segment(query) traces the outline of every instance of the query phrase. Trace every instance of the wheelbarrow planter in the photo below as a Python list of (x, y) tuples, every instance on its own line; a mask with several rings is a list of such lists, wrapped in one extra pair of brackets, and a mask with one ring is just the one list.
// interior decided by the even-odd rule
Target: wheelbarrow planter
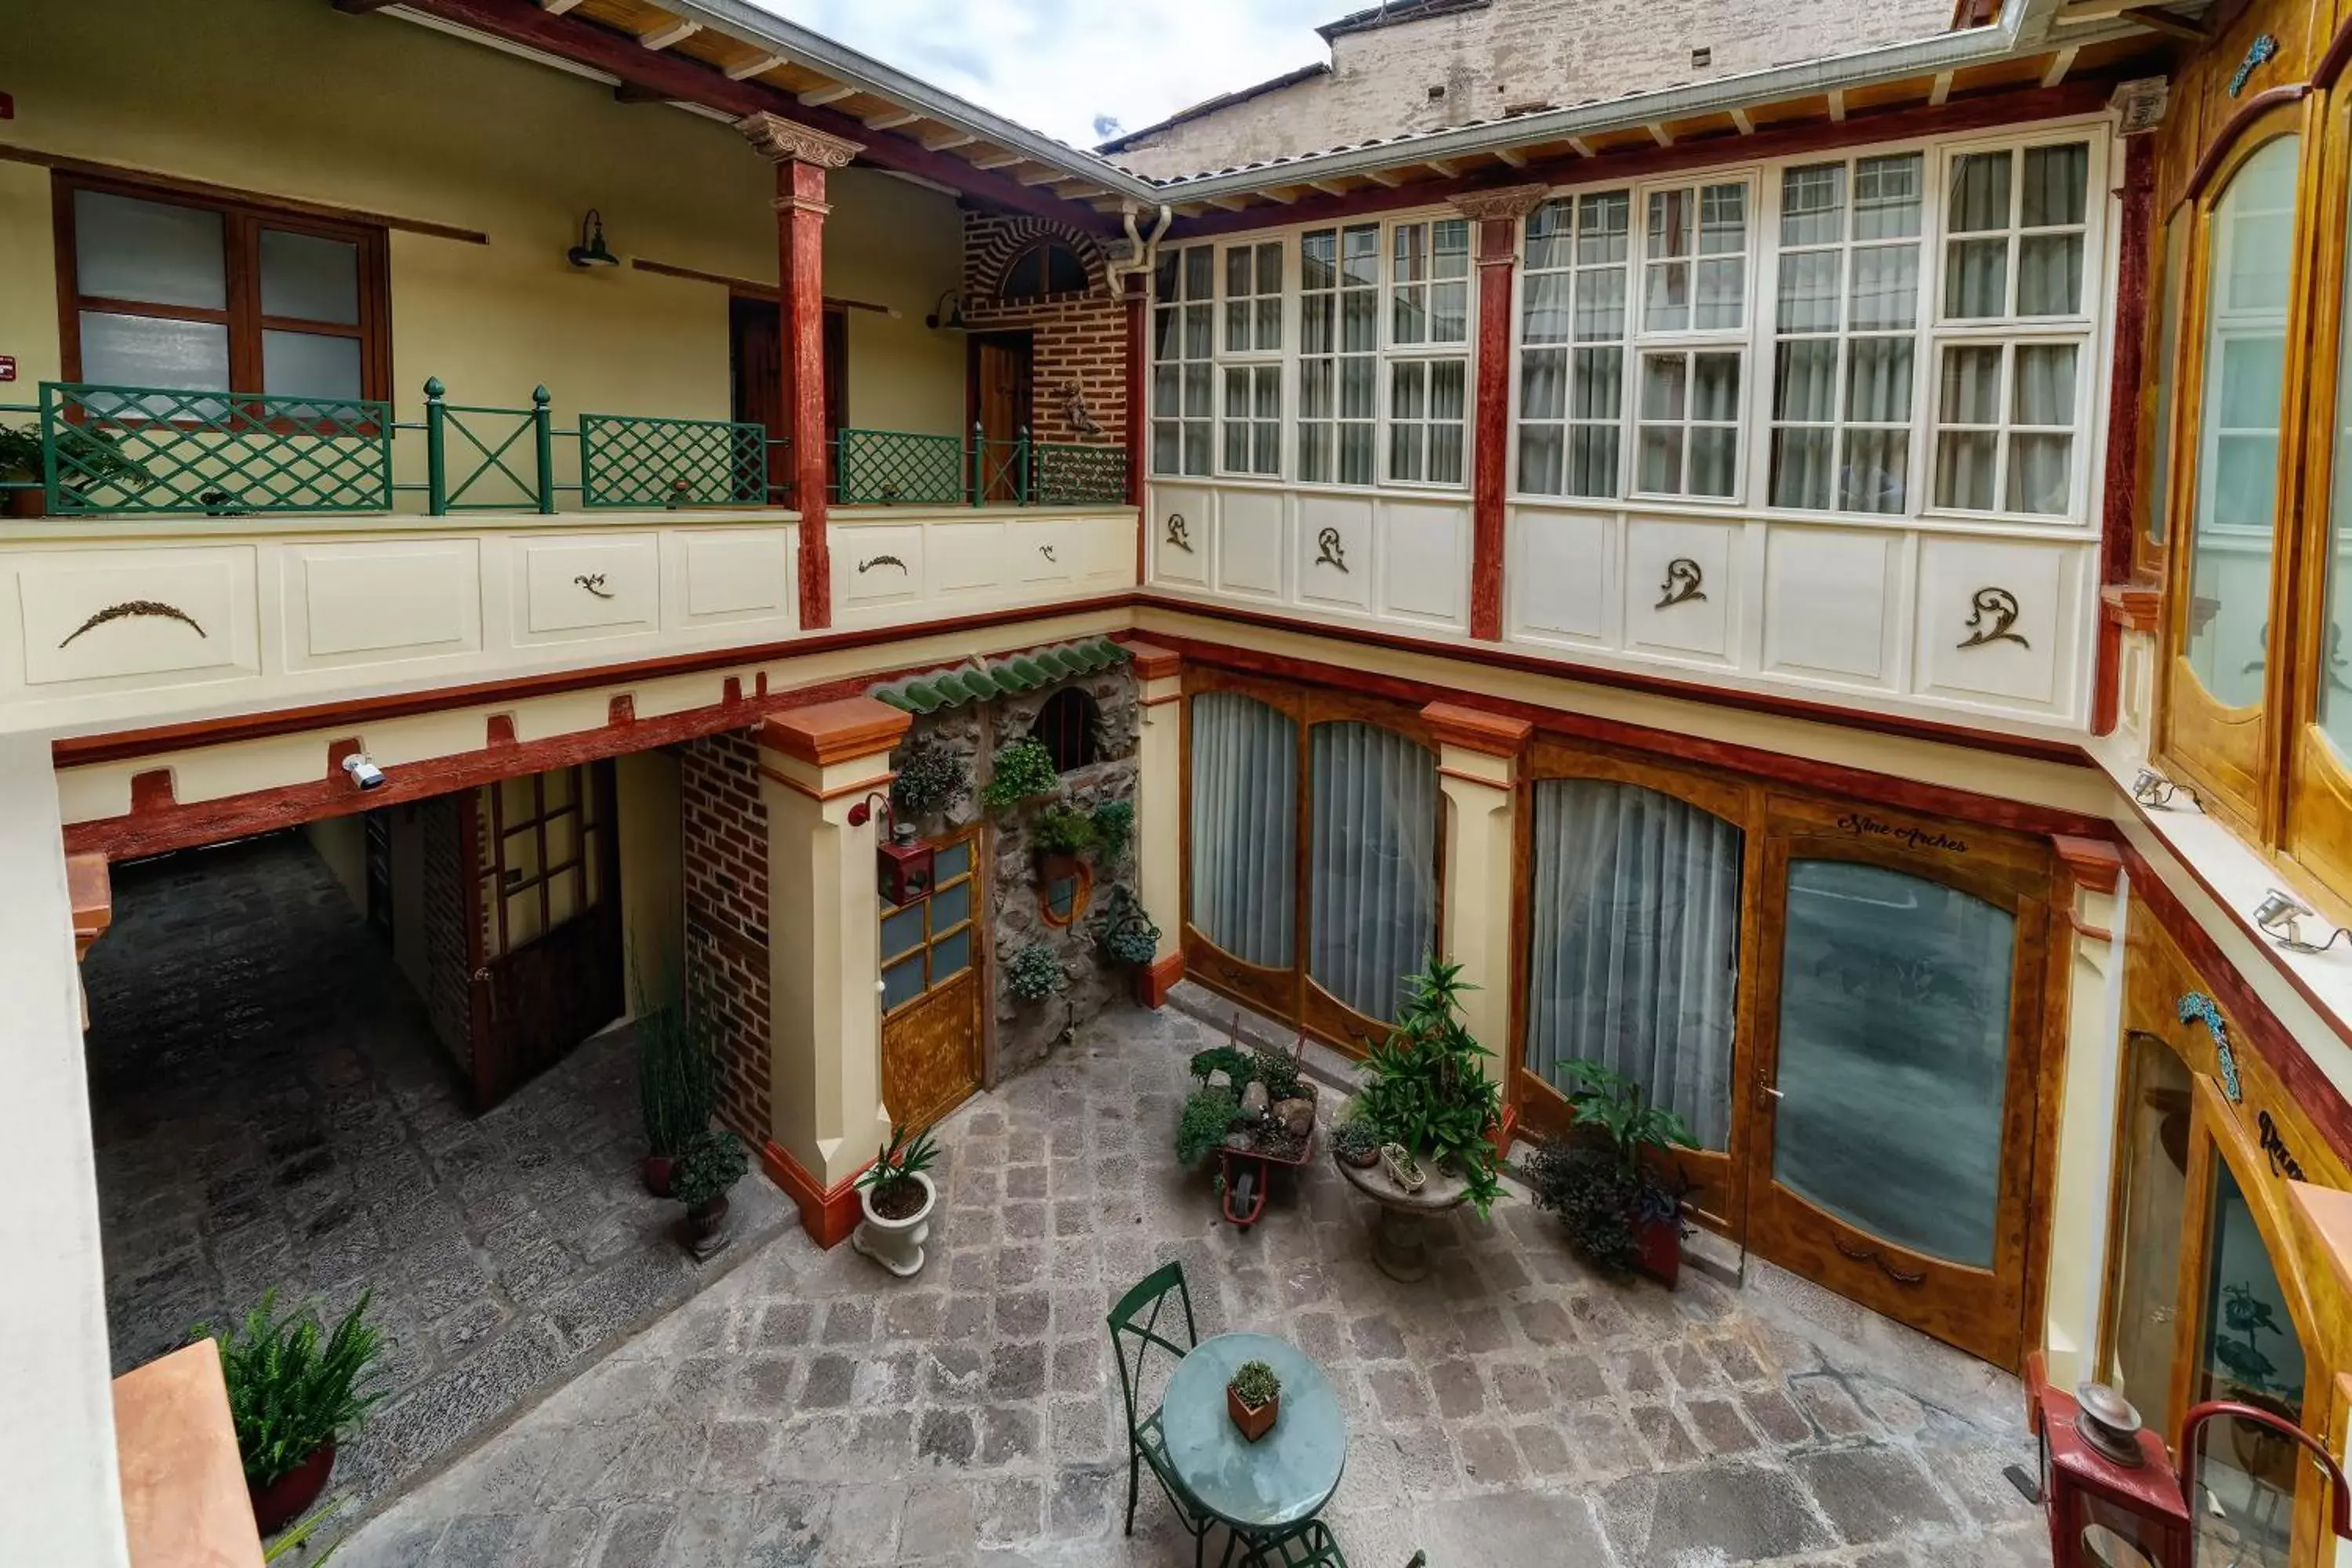
[(1244, 1230), (1256, 1223), (1264, 1212), (1273, 1174), (1277, 1170), (1297, 1171), (1312, 1158), (1316, 1133), (1311, 1126), (1294, 1153), (1272, 1152), (1253, 1147), (1223, 1146), (1218, 1152), (1220, 1171), (1219, 1189), (1223, 1219)]

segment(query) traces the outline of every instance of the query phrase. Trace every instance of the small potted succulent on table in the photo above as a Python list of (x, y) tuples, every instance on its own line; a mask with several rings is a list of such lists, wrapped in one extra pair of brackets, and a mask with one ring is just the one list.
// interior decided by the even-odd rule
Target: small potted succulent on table
[(706, 1130), (690, 1137), (674, 1160), (670, 1173), (671, 1195), (687, 1207), (681, 1236), (689, 1250), (698, 1261), (722, 1249), (730, 1238), (721, 1233), (729, 1208), (728, 1192), (747, 1173), (749, 1160), (743, 1142), (732, 1131)]
[(911, 1133), (903, 1126), (893, 1126), (889, 1142), (856, 1181), (864, 1217), (851, 1237), (854, 1247), (901, 1279), (915, 1276), (924, 1266), (929, 1217), (936, 1203), (936, 1189), (927, 1173), (939, 1151), (929, 1130)]
[(1352, 1101), (1333, 1129), (1332, 1144), (1335, 1157), (1344, 1163), (1357, 1169), (1368, 1169), (1381, 1163), (1382, 1140), (1378, 1129)]
[(330, 1332), (308, 1304), (278, 1318), (273, 1292), (266, 1292), (237, 1331), (217, 1335), (200, 1324), (193, 1334), (216, 1338), (236, 1438), (257, 1528), (265, 1537), (283, 1530), (310, 1507), (324, 1489), (336, 1461), (337, 1447), (389, 1391), (371, 1386), (384, 1348), (381, 1331), (365, 1321), (373, 1292), (366, 1292)]
[(1262, 1359), (1242, 1363), (1226, 1386), (1228, 1415), (1245, 1441), (1255, 1443), (1273, 1428), (1279, 1415), (1280, 1382), (1271, 1366)]

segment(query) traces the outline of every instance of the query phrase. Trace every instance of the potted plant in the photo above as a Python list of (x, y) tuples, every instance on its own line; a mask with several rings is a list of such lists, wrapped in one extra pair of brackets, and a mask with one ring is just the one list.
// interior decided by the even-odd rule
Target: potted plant
[(236, 1438), (257, 1527), (264, 1537), (282, 1530), (318, 1500), (333, 1468), (339, 1441), (348, 1436), (388, 1390), (371, 1386), (384, 1346), (380, 1330), (365, 1321), (373, 1292), (366, 1292), (330, 1332), (308, 1303), (281, 1318), (275, 1313), (275, 1291), (269, 1291), (233, 1333), (216, 1335), (200, 1324), (193, 1333), (217, 1339)]
[(1433, 1163), (1460, 1176), (1482, 1218), (1501, 1191), (1496, 1173), (1499, 1158), (1491, 1132), (1502, 1121), (1501, 1091), (1484, 1066), (1491, 1054), (1469, 1033), (1460, 1018), (1460, 996), (1469, 987), (1458, 978), (1461, 966), (1431, 957), (1420, 973), (1407, 976), (1407, 998), (1387, 1041), (1372, 1047), (1365, 1061), (1366, 1080), (1349, 1113), (1368, 1121), (1383, 1144), (1397, 1145), (1414, 1172)]
[(748, 1154), (741, 1140), (731, 1131), (706, 1129), (690, 1136), (674, 1160), (670, 1173), (671, 1195), (685, 1206), (684, 1240), (697, 1258), (708, 1257), (725, 1244), (719, 1234), (729, 1209), (728, 1194), (748, 1171)]
[(1080, 873), (1080, 862), (1097, 851), (1099, 840), (1094, 821), (1088, 815), (1059, 805), (1046, 807), (1037, 815), (1033, 826), (1033, 840), (1037, 853), (1039, 882), (1046, 884), (1076, 878)]
[(913, 824), (941, 811), (968, 791), (970, 784), (968, 767), (961, 754), (937, 741), (926, 740), (910, 746), (892, 782), (891, 795), (894, 820)]
[(1279, 1415), (1280, 1381), (1270, 1365), (1260, 1359), (1241, 1363), (1227, 1384), (1228, 1415), (1246, 1442), (1255, 1443), (1273, 1428)]
[(936, 1188), (926, 1173), (936, 1159), (937, 1148), (929, 1131), (910, 1134), (905, 1127), (893, 1125), (889, 1142), (879, 1152), (877, 1161), (856, 1180), (864, 1217), (852, 1237), (853, 1247), (901, 1279), (915, 1276), (924, 1265), (929, 1217), (936, 1203)]
[(641, 1179), (648, 1194), (660, 1199), (672, 1196), (671, 1173), (675, 1159), (691, 1138), (708, 1129), (716, 1103), (716, 1050), (709, 1026), (717, 1012), (706, 1003), (690, 1010), (675, 1002), (646, 1014), (637, 1025), (637, 1078), (641, 1118), (648, 1152), (641, 1163)]
[(1024, 1002), (1041, 1002), (1066, 988), (1068, 976), (1053, 949), (1042, 942), (1033, 942), (1014, 951), (1004, 962), (1004, 974), (1007, 989), (1015, 999)]
[(1132, 835), (1136, 805), (1129, 800), (1108, 800), (1097, 805), (1090, 814), (1100, 860), (1107, 865), (1117, 862), (1123, 854)]
[(1597, 1063), (1578, 1060), (1566, 1067), (1576, 1130), (1569, 1137), (1552, 1139), (1528, 1161), (1528, 1174), (1538, 1205), (1560, 1215), (1577, 1249), (1603, 1268), (1645, 1273), (1672, 1289), (1678, 1279), (1681, 1238), (1685, 1232), (1680, 1215), (1681, 1186), (1678, 1175), (1661, 1157), (1676, 1147), (1696, 1147), (1689, 1127), (1678, 1113), (1650, 1102), (1641, 1084)]
[(1381, 1141), (1378, 1131), (1351, 1101), (1349, 1111), (1342, 1115), (1333, 1131), (1332, 1141), (1335, 1157), (1357, 1169), (1368, 1169), (1380, 1163)]
[(47, 515), (43, 451), (39, 430), (34, 426), (0, 426), (0, 480), (14, 487), (5, 491), (6, 515), (19, 519), (37, 519)]
[(991, 778), (981, 795), (984, 805), (993, 810), (1006, 810), (1031, 799), (1054, 794), (1059, 788), (1059, 777), (1050, 752), (1042, 741), (1025, 737), (998, 750), (993, 757)]
[(1162, 932), (1150, 920), (1132, 893), (1125, 886), (1114, 886), (1105, 905), (1095, 920), (1095, 942), (1098, 955), (1106, 965), (1140, 970), (1147, 968), (1155, 961)]

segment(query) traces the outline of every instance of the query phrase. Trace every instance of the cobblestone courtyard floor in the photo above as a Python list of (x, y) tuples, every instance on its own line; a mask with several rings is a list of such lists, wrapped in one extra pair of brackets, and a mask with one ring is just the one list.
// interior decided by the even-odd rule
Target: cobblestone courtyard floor
[(341, 1568), (645, 1568), (980, 1564), (1008, 1568), (1190, 1563), (1192, 1552), (1147, 1474), (1134, 1540), (1118, 1535), (1127, 1464), (1120, 1396), (1103, 1316), (1119, 1290), (1171, 1258), (1186, 1268), (1202, 1333), (1253, 1328), (1293, 1338), (1328, 1370), (1349, 1415), (1349, 1458), (1328, 1518), (1356, 1568), (1402, 1568), (1418, 1545), (1437, 1567), (1835, 1563), (1863, 1568), (1979, 1568), (2047, 1561), (2040, 1522), (2000, 1472), (2032, 1457), (2022, 1434), (1961, 1417), (1750, 1311), (1742, 1294), (1687, 1270), (1679, 1292), (1597, 1279), (1570, 1256), (1551, 1220), (1517, 1197), (1442, 1230), (1433, 1275), (1414, 1287), (1393, 1283), (1370, 1265), (1366, 1204), (1320, 1163), (1246, 1235), (1216, 1223), (1205, 1175), (1178, 1172), (1167, 1147), (1191, 1053), (1214, 1037), (1191, 1017), (1126, 1010), (1096, 1023), (1049, 1063), (970, 1103), (941, 1127), (947, 1159), (929, 1266), (917, 1279), (895, 1281), (845, 1246), (822, 1254), (795, 1228), (362, 1530), (335, 1559)]

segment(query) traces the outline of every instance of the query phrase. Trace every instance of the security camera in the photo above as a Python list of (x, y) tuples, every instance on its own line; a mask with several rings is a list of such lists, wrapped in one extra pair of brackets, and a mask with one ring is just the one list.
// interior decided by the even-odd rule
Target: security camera
[(386, 782), (386, 774), (363, 752), (355, 752), (343, 758), (341, 767), (362, 791), (371, 791), (380, 787)]

